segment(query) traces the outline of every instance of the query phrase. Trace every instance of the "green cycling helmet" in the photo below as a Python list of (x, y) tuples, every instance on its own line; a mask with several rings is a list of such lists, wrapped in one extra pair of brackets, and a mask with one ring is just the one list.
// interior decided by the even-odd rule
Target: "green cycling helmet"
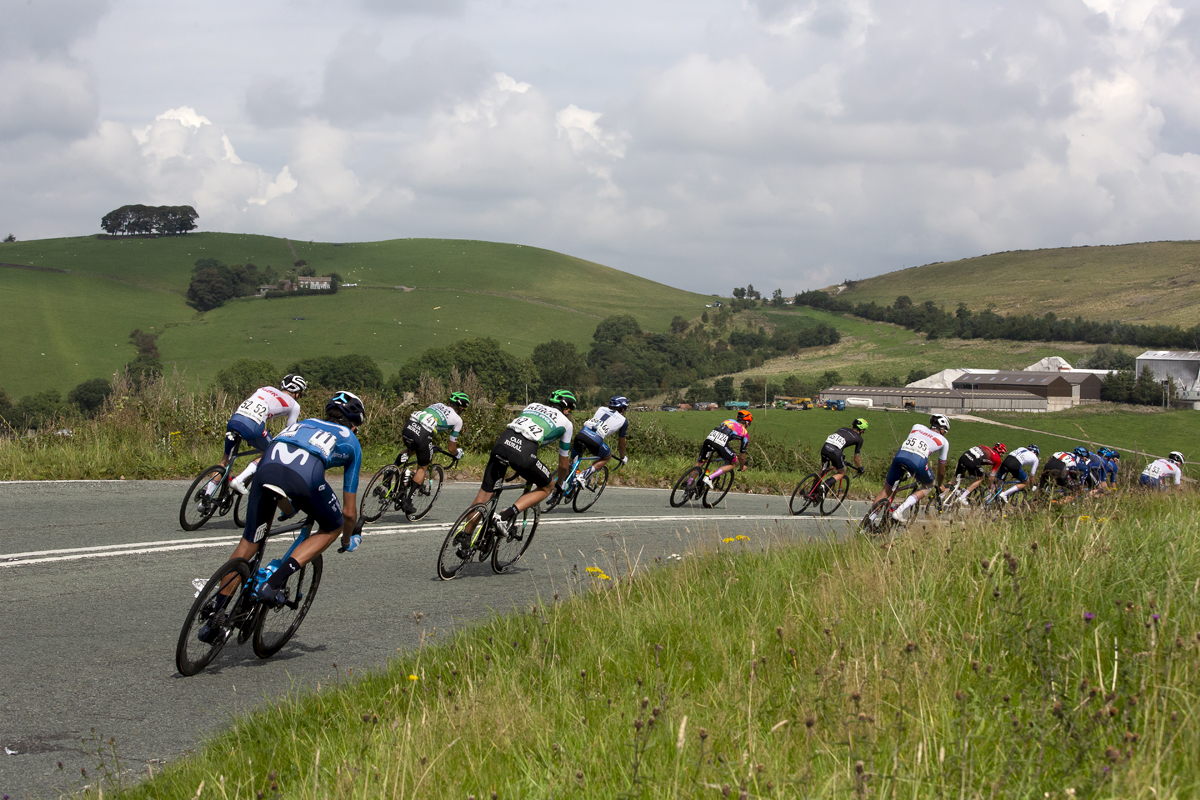
[(465, 409), (469, 407), (471, 402), (469, 397), (465, 392), (457, 391), (451, 394), (449, 398), (449, 404), (458, 406), (460, 408)]
[(573, 393), (568, 390), (561, 389), (554, 391), (550, 397), (550, 404), (564, 407), (571, 410), (575, 409), (577, 405), (577, 401)]
[(866, 420), (862, 418), (856, 418), (852, 424), (852, 428), (859, 431), (864, 431), (868, 429), (868, 424)]

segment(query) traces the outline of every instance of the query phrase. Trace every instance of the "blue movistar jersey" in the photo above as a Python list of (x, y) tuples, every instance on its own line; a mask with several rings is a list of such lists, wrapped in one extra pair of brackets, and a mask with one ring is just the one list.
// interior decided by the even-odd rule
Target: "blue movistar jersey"
[(1104, 483), (1107, 477), (1106, 460), (1101, 457), (1097, 454), (1093, 453), (1089, 458), (1087, 465), (1088, 472), (1093, 476), (1097, 483)]
[(275, 437), (274, 443), (287, 443), (319, 458), (327, 467), (344, 467), (343, 491), (352, 494), (357, 492), (362, 459), (362, 451), (358, 439), (350, 429), (338, 424), (321, 420), (307, 419), (288, 427)]
[(1103, 476), (1110, 485), (1114, 485), (1119, 468), (1119, 459), (1109, 458), (1103, 458)]

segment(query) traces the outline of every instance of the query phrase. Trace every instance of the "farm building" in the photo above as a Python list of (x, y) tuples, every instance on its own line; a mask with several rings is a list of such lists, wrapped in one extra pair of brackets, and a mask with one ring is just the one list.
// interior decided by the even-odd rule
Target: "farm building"
[(862, 407), (906, 409), (924, 413), (960, 414), (986, 410), (1046, 412), (1049, 405), (1048, 399), (1033, 392), (1008, 389), (999, 391), (893, 387), (835, 386), (820, 392), (820, 400), (844, 400), (848, 407)]
[(1148, 368), (1159, 383), (1171, 378), (1181, 389), (1180, 399), (1192, 401), (1194, 408), (1200, 409), (1200, 351), (1147, 351), (1136, 358), (1136, 374), (1141, 374), (1143, 368)]
[(966, 390), (1018, 391), (1030, 392), (1046, 399), (1049, 411), (1057, 411), (1086, 403), (1099, 402), (1102, 381), (1097, 375), (1090, 373), (1059, 372), (999, 371), (967, 371), (953, 381), (953, 389)]

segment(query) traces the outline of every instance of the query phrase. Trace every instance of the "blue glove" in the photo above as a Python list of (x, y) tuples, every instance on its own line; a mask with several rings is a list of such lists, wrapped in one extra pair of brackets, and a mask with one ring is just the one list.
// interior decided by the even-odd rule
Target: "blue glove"
[(355, 533), (350, 538), (349, 544), (339, 548), (338, 553), (346, 552), (353, 552), (358, 548), (361, 543), (362, 538), (361, 534)]

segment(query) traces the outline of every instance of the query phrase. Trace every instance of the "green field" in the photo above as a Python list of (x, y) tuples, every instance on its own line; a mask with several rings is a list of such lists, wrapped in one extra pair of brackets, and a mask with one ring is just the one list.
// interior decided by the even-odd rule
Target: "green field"
[[(307, 356), (366, 352), (378, 361), (386, 374), (426, 349), (469, 337), (492, 336), (517, 356), (527, 356), (536, 344), (558, 337), (586, 350), (598, 321), (615, 313), (633, 314), (647, 331), (666, 331), (673, 316), (696, 317), (703, 309), (705, 297), (646, 280), (605, 266), (534, 247), (473, 241), (404, 239), (372, 243), (314, 243), (240, 234), (200, 233), (179, 237), (113, 239), (81, 237), (0, 244), (0, 262), (69, 272), (0, 268), (0, 336), (13, 345), (0, 350), (0, 385), (15, 396), (51, 388), (65, 391), (86, 378), (108, 376), (135, 356), (127, 336), (134, 327), (162, 334), (158, 344), (164, 363), (206, 384), (221, 367), (240, 357), (266, 358), (282, 367)], [(244, 298), (202, 315), (187, 306), (184, 297), (195, 260), (213, 257), (229, 264), (251, 263), (283, 272), (301, 258), (323, 275), (333, 270), (358, 287), (345, 288), (337, 295), (269, 300)]]
[(982, 310), (992, 305), (997, 313), (1045, 315), (1049, 311), (1063, 318), (1081, 316), (1090, 320), (1177, 325), (1188, 328), (1198, 324), (1194, 310), (1200, 302), (1200, 241), (1174, 241), (1094, 247), (1080, 247), (1006, 252), (906, 269), (859, 281), (839, 296), (854, 303), (874, 301), (886, 306), (906, 294), (916, 303), (931, 300), (951, 310), (963, 301), (973, 310)]

